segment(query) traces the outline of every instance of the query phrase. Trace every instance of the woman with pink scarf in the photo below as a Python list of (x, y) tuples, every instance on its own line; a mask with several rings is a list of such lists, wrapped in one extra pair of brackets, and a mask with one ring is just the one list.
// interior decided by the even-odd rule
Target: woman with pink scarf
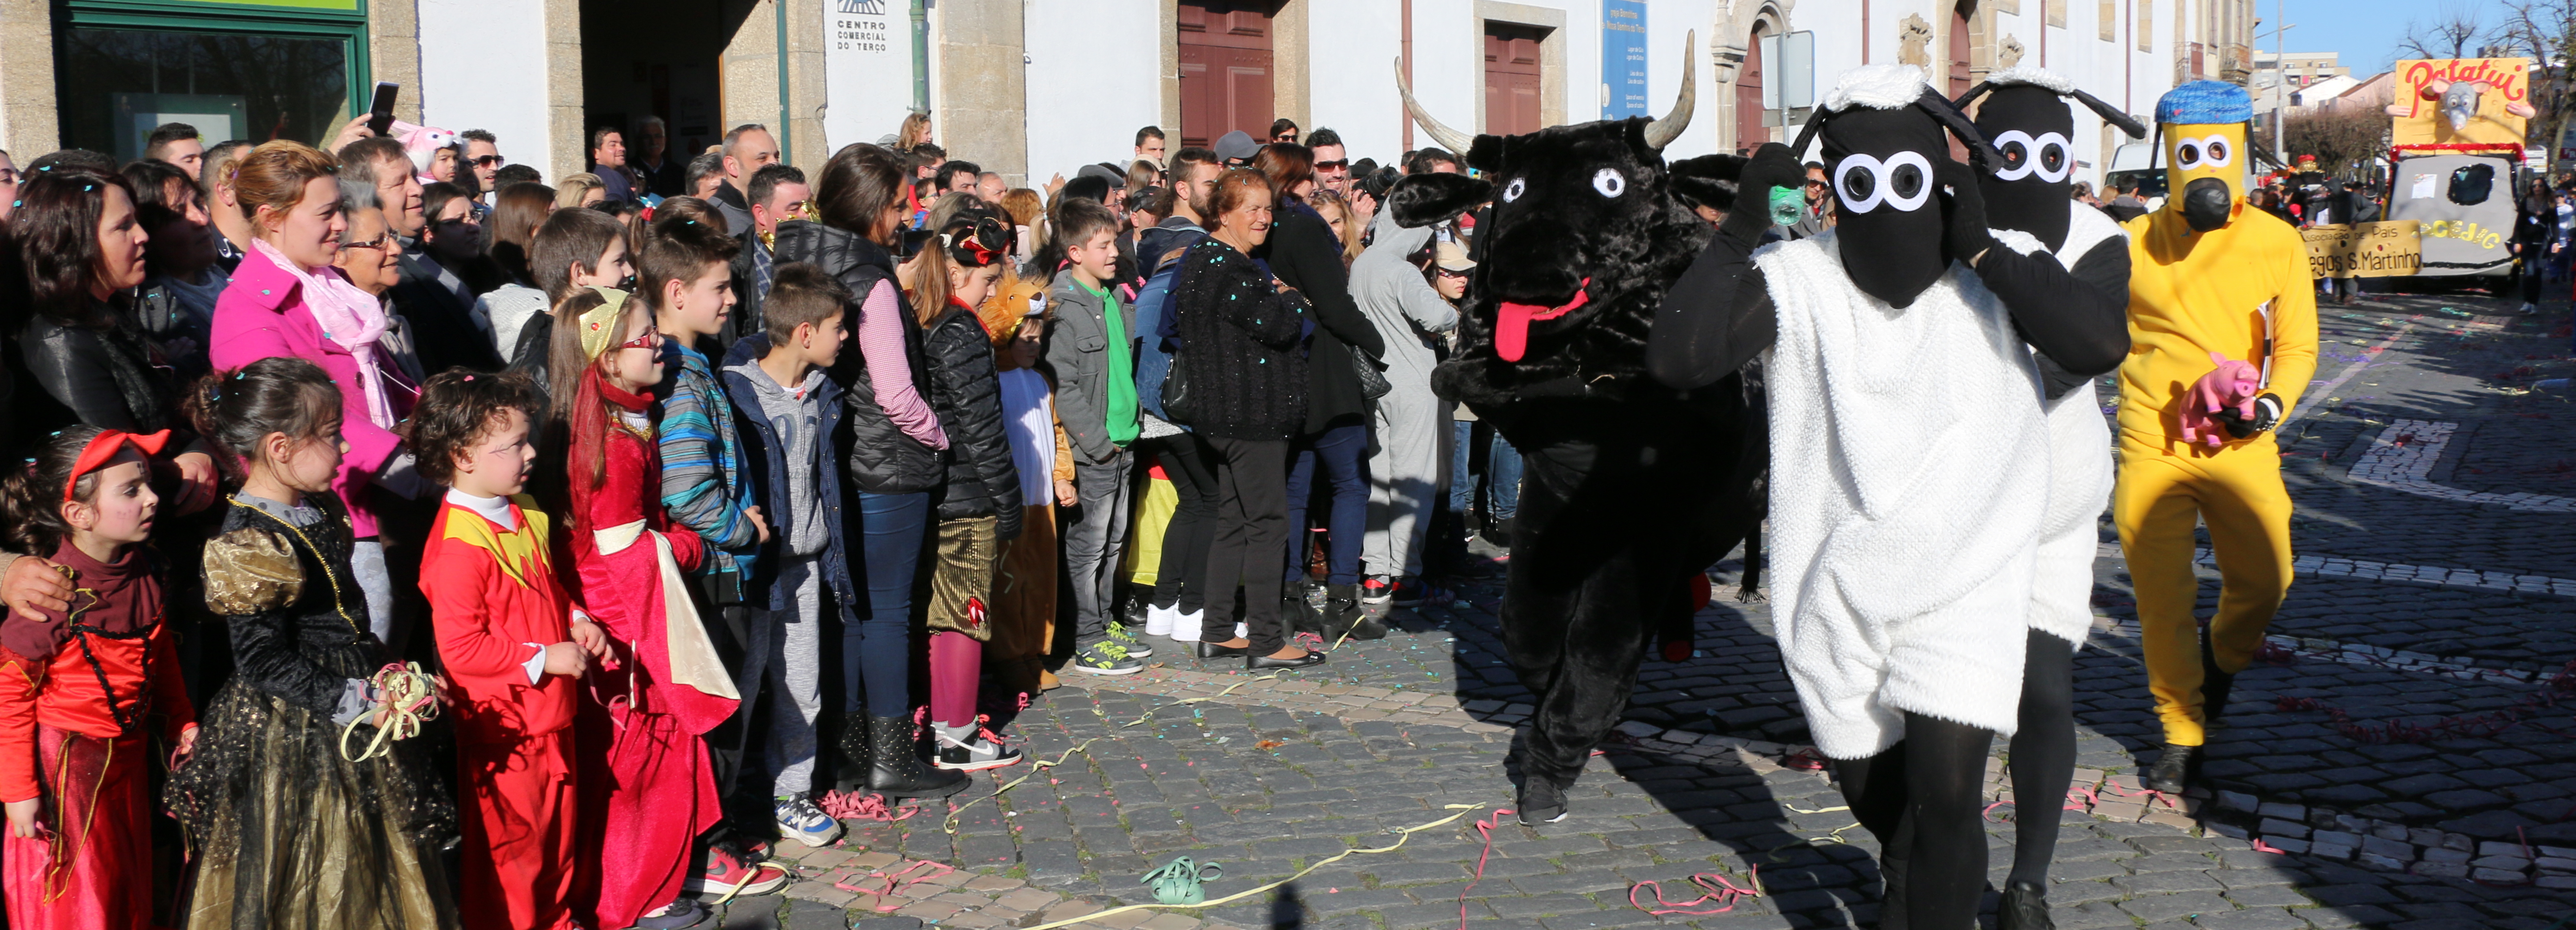
[(348, 448), (334, 487), (348, 509), (357, 546), (351, 562), (368, 602), (370, 625), (379, 638), (390, 641), (393, 591), (368, 490), (382, 483), (410, 497), (416, 482), (393, 428), (410, 407), (411, 390), (399, 382), (395, 362), (379, 343), (388, 328), (388, 315), (379, 299), (351, 283), (332, 263), (341, 248), (384, 248), (384, 241), (342, 243), (347, 228), (335, 157), (304, 144), (282, 140), (262, 144), (236, 164), (233, 182), (241, 209), (257, 234), (230, 284), (217, 300), (212, 322), (210, 358), (217, 371), (231, 370), (266, 357), (289, 356), (316, 362), (340, 389), (343, 402), (341, 432)]

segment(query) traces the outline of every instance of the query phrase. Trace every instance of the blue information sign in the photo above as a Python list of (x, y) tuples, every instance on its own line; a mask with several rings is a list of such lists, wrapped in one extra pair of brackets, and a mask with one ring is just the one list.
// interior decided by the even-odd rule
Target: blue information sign
[(1602, 119), (1614, 119), (1648, 115), (1646, 31), (1646, 0), (1602, 0), (1602, 72), (1603, 94)]

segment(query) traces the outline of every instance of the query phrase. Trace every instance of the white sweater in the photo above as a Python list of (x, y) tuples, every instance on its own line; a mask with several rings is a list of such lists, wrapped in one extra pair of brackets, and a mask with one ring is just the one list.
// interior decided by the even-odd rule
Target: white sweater
[(1836, 233), (1768, 246), (1754, 253), (1777, 311), (1779, 333), (1766, 369), (1771, 427), (1770, 520), (1778, 641), (1819, 749), (1833, 759), (1863, 758), (1901, 740), (1907, 711), (2009, 734), (2016, 728), (2035, 549), (2048, 494), (2049, 455), (2037, 373), (2001, 302), (1964, 266), (1956, 264), (1902, 311), (1860, 292), (1844, 270)]
[[(2027, 626), (2067, 641), (2080, 649), (2094, 620), (2090, 603), (2099, 544), (2098, 519), (2106, 507), (2114, 481), (2110, 431), (2094, 383), (2089, 382), (2054, 400), (2043, 400), (2051, 460), (2049, 502), (2043, 519)], [(2124, 230), (2097, 209), (2069, 200), (2072, 218), (2066, 240), (2053, 256), (2068, 268), (2103, 241), (2126, 239)], [(1994, 230), (1998, 242), (2026, 255), (2045, 250), (2036, 238), (2018, 231)]]

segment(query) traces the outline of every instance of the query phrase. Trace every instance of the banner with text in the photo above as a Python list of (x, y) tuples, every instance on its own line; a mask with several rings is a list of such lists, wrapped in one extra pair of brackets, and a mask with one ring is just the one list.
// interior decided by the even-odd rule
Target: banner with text
[(1603, 0), (1601, 33), (1602, 95), (1602, 119), (1614, 119), (1650, 115), (1647, 91), (1646, 0)]
[(873, 143), (898, 131), (913, 104), (911, 21), (900, 0), (824, 0), (823, 7), (827, 40), (825, 59), (827, 104), (822, 118), (826, 139), (826, 153), (855, 142)]
[(2344, 278), (2406, 276), (2417, 274), (2421, 263), (2418, 221), (2407, 220), (2311, 227), (2302, 230), (2311, 262), (2312, 278)]

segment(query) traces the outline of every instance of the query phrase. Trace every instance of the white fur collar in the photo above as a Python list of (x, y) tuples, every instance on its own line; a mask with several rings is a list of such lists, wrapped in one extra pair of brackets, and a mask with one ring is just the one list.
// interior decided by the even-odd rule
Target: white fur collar
[(1918, 66), (1894, 64), (1865, 65), (1845, 72), (1822, 103), (1826, 111), (1841, 111), (1856, 106), (1882, 110), (1897, 109), (1914, 105), (1929, 86), (1924, 71)]

